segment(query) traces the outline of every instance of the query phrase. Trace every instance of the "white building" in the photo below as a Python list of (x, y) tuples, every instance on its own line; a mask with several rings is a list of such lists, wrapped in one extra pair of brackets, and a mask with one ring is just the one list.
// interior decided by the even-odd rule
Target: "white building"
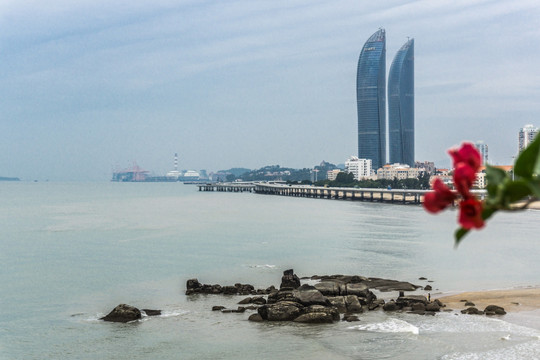
[(345, 171), (353, 174), (355, 180), (360, 180), (368, 178), (372, 175), (372, 159), (361, 159), (355, 156), (351, 156), (345, 163)]
[(396, 179), (401, 180), (409, 178), (418, 178), (419, 174), (419, 168), (412, 168), (408, 165), (400, 164), (395, 163), (397, 164), (385, 165), (377, 170), (377, 179), (387, 179), (391, 180)]
[(477, 149), (478, 150), (481, 156), (481, 164), (484, 165), (488, 162), (488, 145), (483, 142), (483, 141), (480, 140), (475, 143), (476, 150)]
[(332, 181), (336, 180), (337, 176), (341, 171), (340, 169), (335, 169), (327, 171), (327, 179), (331, 181)]
[(520, 129), (518, 137), (518, 148), (519, 152), (523, 151), (534, 139), (535, 137), (538, 133), (539, 129), (534, 127), (533, 125), (525, 125), (524, 127)]

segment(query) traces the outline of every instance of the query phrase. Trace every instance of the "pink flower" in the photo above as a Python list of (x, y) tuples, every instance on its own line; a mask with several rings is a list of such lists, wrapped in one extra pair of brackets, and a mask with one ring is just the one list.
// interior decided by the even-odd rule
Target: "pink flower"
[(436, 213), (444, 209), (449, 205), (453, 203), (457, 196), (444, 184), (440, 178), (435, 178), (435, 179), (432, 185), (433, 191), (425, 194), (424, 199), (423, 206), (427, 211), (432, 213)]
[(473, 198), (469, 198), (460, 202), (460, 207), (459, 222), (462, 227), (466, 229), (481, 229), (484, 225), (484, 221), (482, 217), (482, 203), (477, 200)]
[(469, 190), (476, 178), (476, 171), (466, 163), (458, 163), (454, 170), (453, 180), (455, 185), (456, 189), (463, 197), (463, 198), (467, 198), (471, 197)]
[(461, 163), (467, 164), (469, 166), (476, 172), (480, 168), (481, 164), (481, 156), (479, 152), (473, 144), (469, 143), (463, 143), (459, 149), (451, 149), (448, 151), (453, 159), (454, 167), (455, 168)]

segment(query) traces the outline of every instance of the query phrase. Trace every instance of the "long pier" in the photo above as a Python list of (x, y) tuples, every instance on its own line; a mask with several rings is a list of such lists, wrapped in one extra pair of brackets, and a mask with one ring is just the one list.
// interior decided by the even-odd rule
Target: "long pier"
[[(364, 188), (334, 187), (325, 187), (306, 185), (293, 185), (270, 183), (253, 182), (235, 183), (199, 184), (199, 191), (243, 192), (253, 192), (257, 194), (300, 197), (330, 199), (362, 201), (404, 204), (422, 204), (425, 194), (432, 190), (398, 189)], [(477, 198), (482, 199), (486, 196), (486, 190), (470, 190)]]
[(423, 196), (429, 190), (396, 189), (358, 188), (330, 187), (324, 187), (296, 185), (288, 186), (289, 185), (267, 184), (256, 183), (254, 189), (255, 193), (261, 194), (317, 198), (351, 200), (411, 204), (420, 204), (423, 200)]
[(200, 191), (207, 191), (230, 192), (252, 192), (255, 186), (254, 183), (244, 183), (241, 182), (237, 183), (223, 183), (205, 184), (201, 184), (197, 185)]

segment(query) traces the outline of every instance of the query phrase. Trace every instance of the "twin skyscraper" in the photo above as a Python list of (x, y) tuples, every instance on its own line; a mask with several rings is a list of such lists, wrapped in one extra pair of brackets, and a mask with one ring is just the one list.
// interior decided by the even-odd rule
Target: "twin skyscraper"
[(372, 160), (373, 169), (378, 169), (387, 163), (386, 154), (386, 99), (388, 99), (389, 128), (389, 163), (407, 164), (414, 168), (414, 39), (408, 40), (398, 51), (390, 67), (388, 83), (388, 94), (386, 86), (386, 38), (384, 29), (378, 29), (367, 41), (363, 47), (359, 57), (357, 72), (357, 100), (358, 122), (358, 157)]

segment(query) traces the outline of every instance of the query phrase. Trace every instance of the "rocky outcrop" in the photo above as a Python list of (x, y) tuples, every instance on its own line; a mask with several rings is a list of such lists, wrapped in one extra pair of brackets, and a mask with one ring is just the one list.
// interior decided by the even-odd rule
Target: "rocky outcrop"
[[(405, 296), (403, 292), (417, 290), (420, 286), (406, 282), (377, 278), (370, 278), (354, 275), (313, 276), (304, 280), (319, 280), (313, 285), (301, 284), (300, 278), (290, 269), (283, 272), (279, 290), (272, 286), (264, 290), (256, 290), (250, 285), (237, 284), (233, 286), (207, 285), (202, 284), (196, 279), (189, 279), (186, 285), (187, 289), (186, 294), (239, 294), (258, 295), (267, 294), (267, 300), (262, 296), (250, 296), (239, 301), (240, 305), (253, 304), (244, 310), (256, 309), (258, 313), (249, 315), (249, 321), (291, 321), (305, 323), (328, 323), (340, 320), (340, 314), (347, 314), (343, 317), (343, 321), (359, 321), (357, 314), (382, 308), (386, 311), (411, 311), (423, 314), (427, 313), (434, 314), (440, 307), (438, 303), (428, 301), (425, 296)], [(375, 296), (371, 289), (382, 291), (399, 291), (400, 296), (396, 299), (386, 303)], [(229, 310), (222, 307), (214, 307), (213, 310), (221, 310), (221, 312), (240, 312), (237, 310)]]
[(291, 288), (296, 289), (301, 286), (300, 285), (300, 281), (299, 277), (295, 274), (293, 269), (289, 269), (284, 271), (281, 281), (280, 289), (287, 288)]
[(267, 294), (269, 290), (264, 290), (260, 289), (256, 291), (253, 286), (249, 284), (243, 284), (237, 283), (233, 286), (223, 286), (216, 284), (212, 285), (206, 284), (202, 284), (196, 279), (191, 279), (186, 282), (186, 295), (199, 294), (213, 294), (236, 295), (246, 295)]
[(462, 314), (477, 315), (482, 315), (483, 313), (484, 312), (480, 311), (475, 307), (470, 307), (461, 311)]
[(140, 310), (135, 307), (125, 304), (120, 304), (113, 309), (110, 313), (100, 319), (101, 320), (112, 322), (117, 322), (126, 323), (132, 321), (141, 319), (142, 315)]
[(304, 308), (304, 306), (296, 302), (290, 301), (280, 301), (273, 304), (268, 305), (264, 305), (258, 309), (258, 312), (264, 320), (273, 321), (291, 321), (301, 315)]
[(484, 309), (484, 313), (487, 315), (505, 315), (506, 313), (506, 312), (503, 307), (502, 307), (495, 305), (489, 305)]

